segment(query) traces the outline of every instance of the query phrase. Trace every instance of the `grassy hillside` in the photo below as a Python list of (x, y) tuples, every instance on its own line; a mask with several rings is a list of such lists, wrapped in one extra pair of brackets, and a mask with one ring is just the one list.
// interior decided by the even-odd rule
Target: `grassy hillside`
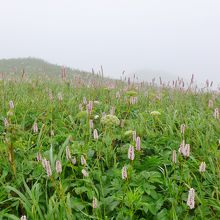
[[(1, 59), (0, 62), (0, 73), (13, 74), (22, 74), (23, 70), (26, 74), (32, 74), (32, 75), (36, 74), (40, 75), (45, 74), (49, 76), (53, 76), (56, 77), (61, 75), (61, 72), (63, 67), (61, 66), (49, 63), (41, 59), (33, 58), (17, 58), (15, 59)], [(73, 75), (78, 75), (85, 76), (89, 74), (85, 72), (78, 70), (65, 67), (66, 71), (67, 74), (72, 76)]]
[(27, 219), (37, 220), (74, 219), (116, 219), (120, 220), (151, 219), (165, 220), (174, 219), (220, 219), (220, 147), (219, 143), (220, 133), (219, 109), (220, 103), (220, 94), (208, 89), (202, 93), (183, 89), (180, 82), (173, 88), (146, 87), (142, 84), (130, 85), (116, 82), (103, 85), (101, 77), (86, 83), (79, 79), (72, 82), (64, 81), (30, 79), (26, 81), (20, 80), (0, 80), (0, 115), (1, 119), (0, 130), (0, 219)]

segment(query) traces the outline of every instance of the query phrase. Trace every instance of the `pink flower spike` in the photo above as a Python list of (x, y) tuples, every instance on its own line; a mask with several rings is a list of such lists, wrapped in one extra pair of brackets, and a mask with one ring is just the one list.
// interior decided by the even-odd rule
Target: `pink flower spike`
[(179, 151), (183, 156), (188, 157), (190, 156), (190, 145), (189, 144), (185, 144), (185, 143), (184, 139), (179, 148)]
[(96, 129), (94, 129), (93, 134), (95, 140), (98, 140), (98, 133)]
[(185, 150), (183, 154), (185, 157), (189, 157), (190, 155), (190, 145), (188, 144), (185, 145)]
[(139, 151), (141, 150), (141, 142), (140, 137), (137, 137), (136, 140), (136, 150)]
[(38, 127), (37, 122), (34, 122), (33, 127), (33, 131), (34, 133), (38, 133)]
[(73, 157), (71, 160), (71, 161), (74, 166), (77, 162), (76, 157)]
[(178, 149), (179, 153), (182, 153), (182, 151), (185, 146), (185, 141), (183, 140), (179, 147), (179, 151)]
[(68, 145), (66, 148), (66, 159), (69, 160), (71, 159), (71, 155), (70, 150)]
[(195, 207), (195, 191), (192, 187), (189, 191), (188, 195), (187, 204), (191, 210), (192, 209)]
[(45, 158), (40, 161), (42, 161), (42, 165), (45, 170), (46, 168), (47, 160)]
[(62, 170), (62, 165), (60, 160), (57, 160), (56, 163), (56, 170), (57, 174), (61, 174)]
[(96, 209), (98, 205), (98, 201), (97, 201), (96, 197), (93, 197), (93, 200), (92, 205), (93, 209)]
[(38, 162), (42, 160), (42, 157), (39, 151), (37, 154), (37, 160)]
[(122, 171), (122, 178), (123, 180), (127, 179), (127, 167), (125, 166), (123, 166)]
[(90, 101), (89, 102), (86, 107), (87, 107), (87, 111), (90, 115), (91, 114), (93, 107), (93, 103), (94, 102)]
[(132, 146), (130, 146), (128, 150), (128, 159), (129, 159), (133, 161), (135, 156), (134, 151), (134, 147)]
[(206, 170), (206, 163), (205, 162), (201, 162), (200, 166), (199, 167), (199, 171), (200, 173), (204, 173)]
[(81, 165), (86, 165), (87, 164), (86, 161), (85, 157), (82, 155), (81, 156)]
[(51, 165), (50, 167), (50, 162), (48, 161), (46, 161), (46, 172), (48, 177), (50, 177), (52, 174)]
[(84, 177), (88, 177), (89, 176), (88, 172), (84, 169), (82, 169), (82, 173)]

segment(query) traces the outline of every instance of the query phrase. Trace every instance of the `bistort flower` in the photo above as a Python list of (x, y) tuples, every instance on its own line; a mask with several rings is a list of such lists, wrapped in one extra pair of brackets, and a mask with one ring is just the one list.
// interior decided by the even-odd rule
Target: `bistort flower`
[(122, 178), (123, 180), (127, 179), (127, 167), (125, 166), (123, 166), (122, 171)]
[(199, 167), (199, 171), (200, 173), (204, 173), (206, 169), (206, 163), (205, 162), (201, 162), (200, 166)]
[(192, 188), (190, 188), (188, 195), (187, 204), (191, 210), (192, 209), (195, 207), (195, 190)]
[(62, 165), (60, 160), (57, 160), (56, 163), (56, 170), (57, 174), (61, 174), (62, 170)]
[(128, 150), (128, 159), (129, 159), (133, 161), (135, 156), (134, 151), (134, 147), (132, 146), (130, 146)]

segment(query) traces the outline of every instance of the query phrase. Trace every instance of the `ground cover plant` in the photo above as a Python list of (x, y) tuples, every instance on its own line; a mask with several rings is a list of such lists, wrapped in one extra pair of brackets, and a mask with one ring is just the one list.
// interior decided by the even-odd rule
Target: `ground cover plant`
[(1, 79), (0, 84), (1, 107), (0, 112), (1, 121), (0, 128), (0, 219), (52, 219), (128, 219), (220, 219), (220, 142), (220, 132), (219, 113), (220, 97), (218, 92), (211, 90), (208, 81), (206, 88), (202, 90), (195, 89), (192, 84), (186, 86), (180, 79), (170, 85), (165, 85), (162, 81), (160, 86), (154, 85), (154, 80), (151, 84), (135, 83), (130, 79), (121, 81), (106, 81), (101, 77), (97, 77), (92, 80), (82, 80), (78, 77), (71, 79), (50, 79), (42, 78), (36, 79), (23, 76), (21, 78)]

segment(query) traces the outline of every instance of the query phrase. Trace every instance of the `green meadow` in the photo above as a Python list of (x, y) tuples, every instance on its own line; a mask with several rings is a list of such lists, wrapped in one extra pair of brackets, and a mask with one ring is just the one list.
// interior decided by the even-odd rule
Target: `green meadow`
[(196, 89), (193, 85), (186, 87), (180, 79), (169, 86), (134, 82), (123, 79), (119, 81), (107, 80), (100, 76), (92, 76), (62, 78), (58, 76), (54, 78), (50, 78), (43, 75), (39, 78), (25, 75), (1, 77), (0, 88), (0, 219), (60, 220), (68, 219), (130, 220), (141, 219), (157, 220), (175, 219), (220, 219), (220, 125), (219, 116), (220, 98), (219, 93), (213, 90), (208, 86), (203, 90)]

